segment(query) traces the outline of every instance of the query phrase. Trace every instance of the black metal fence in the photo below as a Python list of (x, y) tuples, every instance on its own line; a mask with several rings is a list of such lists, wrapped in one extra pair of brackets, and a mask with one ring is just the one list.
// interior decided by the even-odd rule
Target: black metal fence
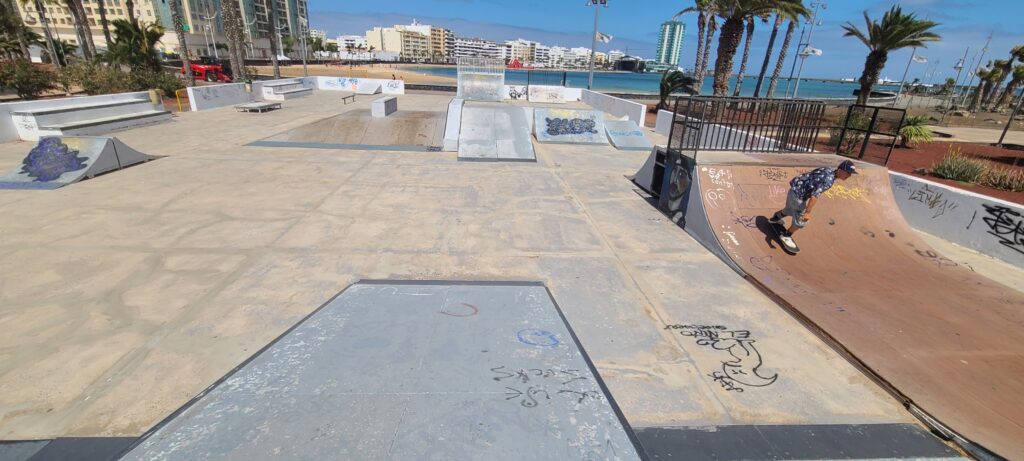
[(829, 139), (827, 143), (830, 147), (834, 146), (837, 154), (853, 158), (864, 160), (883, 165), (887, 165), (893, 148), (899, 139), (899, 133), (906, 116), (906, 110), (897, 108), (862, 105), (850, 105), (841, 125), (829, 129)]
[(820, 132), (825, 120), (825, 102), (817, 100), (790, 100), (732, 97), (695, 97), (679, 97), (675, 103), (673, 122), (669, 136), (668, 149), (679, 151), (700, 151), (781, 152), (813, 152)]

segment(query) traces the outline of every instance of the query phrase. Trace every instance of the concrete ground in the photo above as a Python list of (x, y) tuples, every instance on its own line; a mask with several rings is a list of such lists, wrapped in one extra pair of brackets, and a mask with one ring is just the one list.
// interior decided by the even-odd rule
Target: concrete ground
[[(536, 144), (538, 163), (458, 163), (454, 152), (426, 153), (247, 147), (247, 143), (345, 111), (369, 111), (369, 97), (345, 106), (313, 95), (264, 114), (242, 114), (228, 108), (179, 115), (170, 123), (116, 133), (129, 147), (165, 158), (52, 191), (0, 191), (0, 416), (0, 441), (73, 436), (137, 436), (162, 419), (348, 285), (360, 279), (537, 280), (547, 285), (633, 427), (905, 423), (915, 421), (895, 400), (651, 206), (625, 177), (638, 169), (648, 154), (598, 146)], [(679, 325), (720, 325), (749, 332), (762, 358), (761, 374), (779, 376), (773, 384), (731, 393), (711, 377), (729, 357), (680, 334)], [(450, 95), (404, 95), (399, 110), (436, 110), (447, 105)], [(32, 146), (28, 143), (0, 144), (0, 172), (15, 166)]]
[[(998, 141), (1003, 130), (1003, 127), (993, 128), (981, 128), (948, 126), (929, 126), (933, 131), (951, 135), (951, 138), (935, 138), (938, 140), (954, 142), (983, 143), (995, 144)], [(1010, 129), (1006, 134), (1003, 143), (1024, 145), (1024, 131)]]

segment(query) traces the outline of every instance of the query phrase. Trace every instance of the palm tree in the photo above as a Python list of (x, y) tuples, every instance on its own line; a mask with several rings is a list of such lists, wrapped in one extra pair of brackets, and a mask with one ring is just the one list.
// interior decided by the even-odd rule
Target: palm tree
[(114, 34), (111, 48), (107, 54), (107, 59), (113, 64), (120, 64), (127, 65), (135, 69), (148, 68), (155, 71), (159, 71), (161, 67), (155, 48), (165, 33), (165, 29), (159, 23), (133, 23), (124, 19), (118, 19), (111, 22), (114, 29)]
[[(984, 100), (984, 96), (988, 91), (993, 81), (1001, 76), (1001, 69), (997, 67), (992, 67), (990, 68), (981, 68), (977, 69), (976, 74), (979, 78), (979, 83), (975, 90), (967, 111), (974, 112), (978, 109), (980, 102)], [(991, 61), (989, 64), (993, 64)]]
[(746, 21), (746, 27), (744, 45), (740, 68), (737, 77), (736, 85), (733, 96), (739, 96), (740, 94), (749, 57), (750, 51), (750, 46), (755, 27), (755, 21), (760, 18), (763, 22), (767, 22), (767, 17), (765, 12), (760, 14), (752, 14), (747, 16)]
[(171, 16), (178, 42), (178, 51), (182, 60), (185, 80), (187, 86), (195, 86), (195, 80), (191, 68), (191, 61), (189, 55), (189, 51), (186, 42), (184, 29), (181, 16), (181, 9), (178, 0), (169, 0), (169, 4)]
[(93, 42), (91, 32), (84, 8), (82, 4), (82, 0), (63, 0), (72, 18), (74, 24), (76, 35), (81, 46), (82, 53), (85, 59), (91, 60), (95, 54), (95, 46)]
[(269, 11), (270, 32), (271, 34), (270, 41), (272, 66), (273, 70), (273, 75), (275, 79), (280, 79), (281, 77), (278, 59), (280, 52), (275, 36), (278, 32), (276, 29), (278, 26), (276, 4), (276, 0), (263, 0), (265, 8)]
[(46, 15), (46, 11), (43, 5), (43, 0), (20, 0), (23, 6), (32, 5), (39, 16), (40, 24), (43, 29), (47, 48), (52, 62), (59, 67), (66, 65), (65, 55), (59, 52), (56, 41), (47, 25), (50, 22)]
[[(754, 97), (759, 97), (777, 36), (779, 29), (784, 21), (789, 20), (791, 27), (787, 27), (787, 33), (785, 42), (781, 54), (784, 56), (787, 51), (789, 43), (792, 37), (792, 32), (795, 28), (794, 22), (798, 22), (801, 17), (806, 18), (810, 16), (810, 12), (803, 3), (802, 0), (784, 0), (776, 3), (773, 8), (776, 15), (773, 27), (754, 93)], [(780, 66), (777, 66), (777, 73), (772, 75), (776, 82), (782, 69)], [(780, 64), (784, 61), (780, 60)]]
[(702, 66), (703, 52), (705, 36), (706, 32), (709, 7), (713, 0), (695, 0), (695, 6), (686, 8), (677, 13), (673, 18), (674, 19), (689, 13), (694, 12), (698, 13), (697, 24), (698, 30), (694, 69), (694, 76)]
[(858, 39), (868, 47), (869, 51), (860, 80), (860, 92), (857, 100), (857, 104), (865, 104), (880, 73), (886, 63), (889, 52), (908, 47), (925, 47), (927, 42), (940, 40), (941, 36), (929, 31), (939, 24), (932, 21), (918, 18), (912, 13), (904, 14), (898, 5), (895, 5), (883, 15), (881, 22), (873, 21), (864, 10), (866, 31), (862, 31), (856, 26), (849, 22), (842, 26), (845, 31), (844, 36), (852, 36)]
[(710, 61), (710, 57), (711, 45), (715, 34), (718, 29), (717, 17), (713, 14), (708, 14), (706, 32), (700, 69), (696, 73), (695, 78), (697, 82), (696, 87), (698, 96), (701, 92), (708, 69), (708, 65)]
[(97, 0), (97, 11), (100, 17), (99, 21), (102, 27), (103, 32), (106, 46), (109, 51), (111, 43), (111, 35), (107, 19), (106, 14), (105, 0)]
[(718, 45), (715, 65), (713, 91), (715, 96), (727, 96), (729, 88), (729, 79), (732, 73), (733, 61), (743, 35), (745, 19), (749, 16), (759, 14), (766, 3), (760, 0), (717, 0), (717, 14), (724, 19), (721, 29)]
[(694, 79), (677, 70), (675, 71), (666, 71), (663, 74), (660, 84), (659, 102), (656, 107), (656, 110), (663, 110), (668, 108), (668, 100), (672, 94), (682, 91), (694, 93), (693, 85), (695, 81)]
[(135, 15), (134, 5), (134, 0), (125, 0), (125, 5), (130, 22), (134, 24), (137, 23), (137, 19)]
[(1024, 45), (1019, 45), (1011, 49), (1009, 58), (1005, 60), (999, 60), (997, 65), (1001, 71), (1001, 75), (998, 80), (994, 82), (993, 91), (986, 95), (986, 99), (982, 103), (983, 106), (988, 107), (995, 102), (996, 96), (1000, 87), (1005, 79), (1013, 74), (1013, 64), (1015, 60), (1024, 62)]
[(244, 67), (244, 58), (241, 57), (243, 46), (241, 38), (241, 24), (239, 6), (238, 0), (226, 0), (221, 3), (221, 9), (223, 13), (223, 23), (227, 44), (229, 60), (233, 75), (233, 78), (237, 81), (243, 79)]
[(1024, 64), (1019, 64), (1013, 68), (1012, 77), (1006, 88), (998, 99), (993, 107), (993, 110), (999, 110), (1009, 103), (1011, 99), (1021, 85), (1024, 84)]

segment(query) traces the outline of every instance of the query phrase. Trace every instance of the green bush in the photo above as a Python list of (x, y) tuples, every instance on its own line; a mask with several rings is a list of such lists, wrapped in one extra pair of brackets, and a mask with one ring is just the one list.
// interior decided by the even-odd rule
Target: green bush
[(899, 132), (901, 140), (901, 146), (905, 148), (913, 146), (923, 142), (931, 142), (933, 135), (932, 131), (924, 125), (929, 122), (928, 117), (920, 116), (911, 116), (906, 119)]
[(981, 184), (992, 188), (1014, 192), (1024, 192), (1024, 171), (1005, 167), (992, 166), (981, 179)]
[(173, 94), (175, 90), (182, 88), (185, 84), (174, 75), (164, 72), (145, 69), (137, 69), (133, 71), (124, 70), (121, 66), (93, 62), (91, 63), (77, 63), (64, 68), (61, 77), (62, 84), (70, 86), (77, 85), (86, 93), (91, 95), (108, 94), (155, 89), (161, 90), (166, 94)]
[(978, 183), (985, 175), (989, 168), (987, 162), (978, 158), (963, 154), (960, 148), (951, 146), (947, 154), (938, 162), (933, 165), (933, 175), (941, 178), (948, 179), (970, 183)]
[[(871, 118), (862, 112), (851, 112), (849, 118), (844, 120), (837, 127), (829, 128), (829, 139), (826, 145), (837, 147), (837, 153), (845, 155), (849, 155), (854, 148), (860, 145), (865, 137), (864, 131), (854, 131), (857, 130), (867, 130), (870, 126)], [(841, 139), (844, 124), (847, 128), (845, 138)]]
[(46, 91), (56, 89), (58, 81), (56, 74), (42, 66), (33, 64), (23, 59), (0, 62), (0, 90), (13, 89), (19, 98), (27, 100), (36, 99)]

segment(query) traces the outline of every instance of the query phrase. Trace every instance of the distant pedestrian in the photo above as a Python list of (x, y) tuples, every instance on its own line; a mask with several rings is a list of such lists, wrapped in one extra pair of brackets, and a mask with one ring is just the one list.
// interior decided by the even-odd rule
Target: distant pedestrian
[(396, 74), (392, 74), (392, 78), (390, 79), (395, 80), (397, 80), (396, 76), (394, 75)]
[(788, 229), (780, 231), (780, 238), (787, 246), (792, 245), (795, 249), (795, 244), (792, 240), (792, 235), (805, 226), (810, 219), (812, 211), (818, 201), (818, 197), (832, 187), (836, 179), (846, 180), (852, 175), (857, 173), (854, 163), (849, 160), (844, 160), (834, 169), (826, 167), (821, 167), (794, 177), (790, 182), (790, 189), (787, 195), (786, 204), (782, 210), (777, 211), (769, 221), (774, 226), (781, 226), (783, 217), (787, 216), (791, 217), (791, 224)]

